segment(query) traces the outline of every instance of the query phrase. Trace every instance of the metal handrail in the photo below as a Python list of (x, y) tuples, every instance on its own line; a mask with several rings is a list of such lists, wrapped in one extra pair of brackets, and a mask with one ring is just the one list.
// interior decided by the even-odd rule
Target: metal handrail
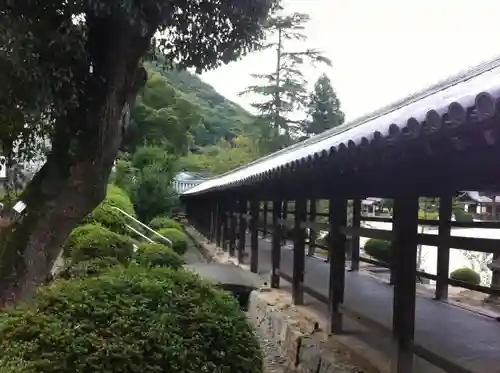
[(172, 241), (169, 239), (160, 234), (145, 224), (135, 218), (126, 212), (119, 208), (115, 206), (111, 206), (130, 219), (137, 223), (150, 232), (160, 237), (164, 242), (168, 243), (169, 246), (172, 246)]
[(154, 243), (154, 241), (150, 239), (150, 238), (146, 236), (136, 229), (131, 226), (127, 224), (125, 224), (125, 227), (135, 233), (140, 236), (146, 240), (150, 243)]

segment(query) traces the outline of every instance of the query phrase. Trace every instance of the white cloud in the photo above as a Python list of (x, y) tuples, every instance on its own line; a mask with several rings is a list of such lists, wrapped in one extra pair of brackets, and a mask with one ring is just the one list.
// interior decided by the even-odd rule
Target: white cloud
[[(352, 119), (398, 99), (467, 67), (500, 54), (500, 2), (493, 0), (472, 1), (468, 0), (419, 0), (377, 0), (289, 0), (285, 2), (287, 11), (309, 12), (311, 20), (306, 29), (308, 46), (321, 49), (333, 61), (333, 67), (318, 69), (309, 67), (304, 70), (312, 83), (323, 70), (330, 76), (348, 119)], [(271, 51), (249, 55), (241, 60), (202, 75), (203, 79), (214, 86), (220, 93), (248, 108), (252, 98), (238, 96), (238, 92), (254, 82), (249, 74), (271, 71), (275, 63), (274, 55)]]

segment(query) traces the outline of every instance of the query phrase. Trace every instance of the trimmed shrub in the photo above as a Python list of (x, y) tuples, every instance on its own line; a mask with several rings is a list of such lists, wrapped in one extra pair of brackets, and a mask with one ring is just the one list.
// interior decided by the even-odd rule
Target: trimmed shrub
[(439, 215), (437, 212), (433, 211), (424, 211), (420, 210), (418, 213), (418, 219), (425, 220), (438, 220)]
[(113, 267), (117, 265), (121, 265), (118, 259), (110, 257), (105, 257), (103, 258), (95, 258), (70, 265), (66, 266), (63, 270), (57, 274), (57, 278), (69, 279), (73, 279), (86, 277), (93, 276), (97, 276)]
[(132, 203), (126, 192), (115, 185), (110, 184), (108, 187), (107, 195), (103, 202), (93, 210), (94, 211), (85, 218), (84, 222), (93, 224), (98, 223), (108, 228), (114, 232), (127, 235), (132, 233), (125, 226), (131, 222), (126, 217), (113, 207), (117, 207), (129, 214), (135, 217), (136, 216), (134, 208)]
[(375, 259), (388, 264), (391, 260), (392, 253), (391, 242), (384, 240), (372, 238), (365, 243), (364, 249), (366, 253)]
[(174, 228), (178, 230), (182, 231), (182, 227), (181, 227), (180, 223), (170, 218), (162, 216), (158, 216), (154, 218), (149, 222), (148, 226), (154, 230), (157, 231), (164, 228)]
[(150, 267), (163, 267), (177, 269), (183, 266), (184, 262), (180, 255), (179, 255), (169, 247), (158, 243), (142, 243), (134, 254), (134, 258), (136, 263)]
[(0, 364), (3, 373), (34, 373), (112, 372), (116, 373), (145, 372), (194, 373), (219, 371), (245, 373), (262, 373), (262, 356), (259, 344), (236, 300), (227, 293), (184, 270), (176, 271), (162, 268), (150, 269), (132, 265), (128, 268), (117, 267), (99, 276), (67, 281), (56, 281), (49, 286), (40, 288), (32, 301), (23, 307), (3, 313), (0, 319)]
[(63, 249), (63, 256), (70, 259), (73, 264), (79, 262), (96, 258), (112, 257), (123, 263), (129, 262), (133, 252), (133, 246), (131, 241), (128, 237), (115, 233), (100, 225), (95, 225), (87, 224), (87, 225), (76, 228), (70, 235)]
[(474, 271), (473, 269), (469, 268), (460, 268), (455, 270), (450, 274), (450, 278), (454, 280), (460, 281), (476, 285), (479, 285), (481, 281), (480, 274)]
[[(179, 230), (172, 228), (163, 228), (158, 231), (158, 233), (172, 241), (172, 248), (176, 253), (180, 255), (184, 255), (188, 249), (189, 239), (187, 235), (183, 232)], [(158, 240), (162, 238), (157, 237)]]
[(460, 209), (456, 209), (454, 210), (455, 220), (458, 222), (473, 222), (473, 214), (464, 211)]

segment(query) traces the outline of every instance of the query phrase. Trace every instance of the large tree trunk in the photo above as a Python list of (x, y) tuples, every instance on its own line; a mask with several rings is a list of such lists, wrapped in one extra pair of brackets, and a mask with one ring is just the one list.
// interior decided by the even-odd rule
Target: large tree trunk
[(89, 79), (88, 89), (82, 93), (79, 106), (56, 121), (52, 149), (45, 164), (19, 198), (28, 206), (20, 216), (11, 215), (10, 224), (2, 229), (0, 236), (0, 308), (7, 307), (29, 296), (35, 287), (45, 282), (67, 236), (80, 220), (93, 210), (104, 198), (109, 174), (122, 139), (122, 113), (125, 104), (132, 102), (141, 84), (145, 82), (145, 70), (138, 67), (140, 58), (148, 48), (151, 35), (140, 36), (128, 35), (122, 26), (98, 19), (89, 21), (91, 29), (89, 48), (93, 58), (94, 73)]

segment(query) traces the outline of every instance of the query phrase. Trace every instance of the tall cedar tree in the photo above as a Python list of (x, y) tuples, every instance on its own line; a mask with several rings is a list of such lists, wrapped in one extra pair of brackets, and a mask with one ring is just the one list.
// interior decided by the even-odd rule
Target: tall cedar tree
[[(306, 63), (325, 63), (329, 65), (332, 63), (316, 49), (309, 49), (294, 51), (288, 50), (286, 45), (288, 41), (305, 42), (307, 38), (303, 33), (305, 24), (310, 20), (308, 14), (296, 13), (282, 16), (275, 13), (269, 20), (266, 27), (267, 37), (263, 49), (274, 49), (276, 53), (276, 66), (274, 72), (267, 74), (253, 74), (252, 76), (263, 83), (250, 86), (240, 94), (256, 94), (262, 96), (263, 100), (252, 104), (259, 112), (262, 119), (270, 123), (271, 129), (266, 135), (269, 142), (269, 150), (275, 150), (291, 144), (295, 133), (300, 127), (300, 122), (290, 118), (290, 114), (305, 107), (307, 103), (307, 82), (301, 70), (302, 66)], [(281, 7), (278, 11), (282, 11)]]
[(314, 89), (309, 98), (308, 111), (309, 118), (304, 123), (303, 132), (309, 135), (315, 135), (323, 132), (327, 130), (338, 126), (344, 123), (345, 115), (340, 108), (340, 102), (332, 86), (329, 78), (324, 74), (319, 77), (314, 86)]
[(0, 236), (0, 307), (9, 305), (29, 295), (34, 287), (44, 281), (59, 253), (61, 245), (74, 226), (103, 200), (110, 171), (120, 145), (127, 117), (127, 107), (132, 107), (138, 91), (148, 77), (141, 63), (150, 50), (160, 51), (167, 66), (195, 67), (198, 71), (232, 61), (257, 46), (263, 36), (263, 27), (269, 13), (275, 5), (275, 0), (137, 0), (133, 1), (85, 0), (0, 0), (0, 82), (0, 139), (4, 152), (23, 151), (28, 159), (41, 138), (49, 138), (51, 146), (44, 165), (19, 197), (27, 206), (20, 216), (12, 214)]

